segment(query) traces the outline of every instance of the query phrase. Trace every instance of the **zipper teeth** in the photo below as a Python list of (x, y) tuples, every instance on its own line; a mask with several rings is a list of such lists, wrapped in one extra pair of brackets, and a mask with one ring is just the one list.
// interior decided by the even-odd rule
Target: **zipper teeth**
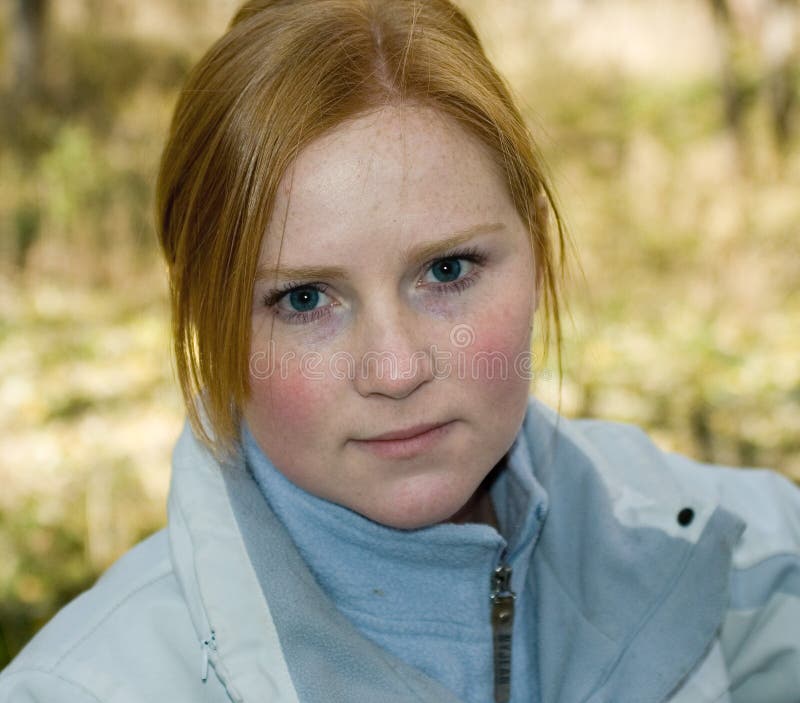
[(510, 702), (512, 638), (515, 600), (517, 596), (511, 588), (512, 568), (505, 562), (506, 554), (505, 547), (501, 553), (498, 564), (492, 572), (490, 597), (493, 643), (494, 703), (506, 703)]

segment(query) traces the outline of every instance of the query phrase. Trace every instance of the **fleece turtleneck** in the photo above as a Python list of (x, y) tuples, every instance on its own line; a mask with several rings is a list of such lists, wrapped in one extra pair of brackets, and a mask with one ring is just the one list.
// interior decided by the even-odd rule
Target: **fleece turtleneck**
[(493, 699), (493, 652), (489, 597), (492, 572), (502, 558), (512, 569), (511, 587), (517, 595), (512, 648), (512, 701), (535, 701), (535, 617), (528, 565), (547, 510), (547, 496), (534, 476), (529, 449), (523, 432), (518, 433), (489, 490), (501, 532), (486, 524), (443, 524), (403, 531), (376, 523), (345, 507), (317, 497), (296, 486), (277, 470), (244, 424), (242, 438), (246, 462), (270, 506), (281, 521), (325, 593), (361, 633), (407, 663), (440, 682), (466, 703), (482, 703)]

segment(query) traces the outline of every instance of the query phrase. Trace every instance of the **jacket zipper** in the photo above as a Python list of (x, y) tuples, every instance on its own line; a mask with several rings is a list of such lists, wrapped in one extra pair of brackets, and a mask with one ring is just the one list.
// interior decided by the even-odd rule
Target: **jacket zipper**
[(495, 703), (509, 703), (511, 686), (511, 660), (514, 611), (516, 594), (511, 590), (512, 568), (505, 563), (506, 549), (504, 548), (499, 559), (500, 563), (494, 570), (491, 577), (491, 620), (493, 633), (494, 699)]
[(202, 654), (201, 677), (202, 681), (205, 682), (208, 676), (208, 668), (210, 653), (210, 651), (216, 651), (215, 631), (211, 628), (209, 636), (202, 640), (201, 644)]

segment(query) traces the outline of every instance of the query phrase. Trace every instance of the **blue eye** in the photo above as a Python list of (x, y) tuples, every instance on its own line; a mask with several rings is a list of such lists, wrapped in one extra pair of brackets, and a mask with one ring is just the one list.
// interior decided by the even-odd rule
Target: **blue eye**
[[(301, 285), (289, 284), (265, 295), (263, 300), (265, 307), (276, 308), (276, 314), (287, 322), (310, 322), (318, 319), (329, 312), (330, 305), (319, 308), (315, 308), (319, 303), (321, 295), (325, 295), (328, 286), (321, 284), (305, 284)], [(285, 298), (290, 306), (289, 310), (282, 309), (279, 305)]]
[(299, 309), (299, 311), (303, 312), (314, 309), (319, 299), (319, 290), (312, 288), (299, 288), (291, 291), (288, 295), (289, 301), (293, 308)]
[(438, 261), (431, 267), (431, 271), (438, 277), (437, 272), (441, 272), (444, 277), (449, 279), (441, 282), (450, 282), (457, 279), (461, 271), (461, 265), (458, 259), (454, 258), (444, 259)]
[[(428, 269), (437, 279), (436, 283), (427, 286), (435, 294), (448, 294), (455, 293), (459, 294), (474, 283), (478, 278), (487, 258), (485, 254), (475, 247), (471, 247), (461, 250), (454, 251), (445, 256), (435, 259), (430, 265)], [(462, 276), (463, 260), (469, 263), (468, 273)]]

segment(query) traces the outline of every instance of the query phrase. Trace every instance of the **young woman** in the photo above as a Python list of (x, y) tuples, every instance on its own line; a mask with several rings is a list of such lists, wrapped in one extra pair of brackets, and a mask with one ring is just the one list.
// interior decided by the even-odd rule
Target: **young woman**
[(84, 703), (278, 702), (580, 703), (721, 702), (796, 703), (800, 698), (800, 492), (775, 473), (708, 466), (657, 449), (640, 430), (627, 425), (561, 418), (529, 395), (534, 319), (559, 338), (557, 257), (565, 242), (538, 154), (503, 81), (489, 64), (468, 20), (446, 0), (254, 0), (241, 7), (229, 29), (194, 68), (177, 106), (158, 184), (159, 232), (170, 275), (175, 349), (189, 419), (174, 451), (168, 526), (130, 551), (87, 592), (59, 613), (0, 676), (0, 700)]

